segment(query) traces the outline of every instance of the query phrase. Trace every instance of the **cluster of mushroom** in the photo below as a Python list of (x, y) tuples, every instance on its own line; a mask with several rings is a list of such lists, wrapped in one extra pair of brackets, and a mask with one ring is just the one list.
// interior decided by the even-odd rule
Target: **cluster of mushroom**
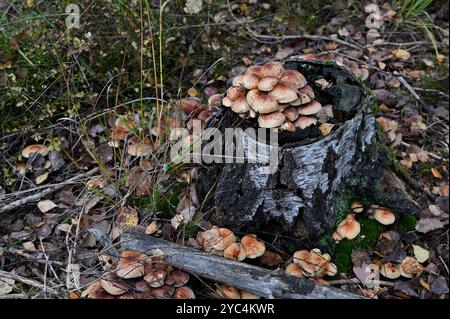
[[(351, 205), (352, 213), (347, 215), (347, 216), (344, 220), (340, 222), (336, 230), (332, 236), (334, 240), (338, 242), (345, 238), (351, 240), (355, 239), (359, 234), (361, 230), (360, 223), (356, 219), (356, 214), (361, 214), (364, 210), (364, 206), (358, 201), (354, 201)], [(370, 217), (374, 219), (378, 222), (383, 225), (390, 225), (394, 223), (396, 219), (395, 214), (390, 210), (386, 208), (375, 205), (371, 205), (368, 210)]]
[(21, 154), (23, 158), (27, 159), (27, 163), (20, 162), (16, 164), (16, 170), (19, 174), (24, 175), (29, 171), (35, 169), (36, 184), (40, 184), (44, 182), (47, 178), (49, 174), (49, 170), (52, 166), (52, 162), (46, 158), (49, 154), (49, 149), (45, 146), (41, 144), (33, 144), (29, 145), (22, 150)]
[(173, 269), (173, 267), (163, 262), (164, 255), (161, 251), (151, 257), (135, 251), (124, 251), (118, 261), (116, 269), (112, 270), (99, 280), (94, 282), (82, 293), (82, 297), (94, 299), (195, 299), (195, 293), (186, 285), (189, 279), (189, 275), (181, 271)]
[(260, 299), (261, 297), (252, 293), (245, 291), (241, 291), (233, 287), (228, 285), (222, 284), (216, 289), (217, 296), (222, 299)]
[(198, 233), (196, 239), (197, 243), (201, 246), (204, 251), (213, 253), (224, 257), (228, 259), (240, 261), (244, 260), (245, 258), (254, 259), (262, 256), (266, 250), (265, 243), (252, 234), (242, 237), (240, 241), (238, 239), (233, 233), (232, 231), (226, 228), (219, 228), (215, 226), (208, 230)]
[(317, 123), (317, 119), (316, 115), (322, 110), (322, 106), (319, 102), (315, 101), (315, 94), (311, 86), (307, 85), (307, 81), (303, 75), (296, 70), (285, 70), (281, 63), (273, 61), (269, 61), (263, 65), (250, 66), (245, 72), (238, 75), (232, 80), (232, 86), (227, 91), (227, 95), (222, 99), (222, 104), (227, 107), (231, 107), (231, 110), (243, 117), (249, 116), (253, 118), (258, 117), (258, 123), (261, 128), (278, 128), (281, 130), (293, 132), (297, 128), (304, 129)]
[(400, 277), (411, 278), (423, 272), (425, 269), (417, 260), (415, 257), (407, 256), (402, 260), (400, 264), (393, 263), (389, 262), (382, 265), (380, 272), (383, 276), (389, 279), (396, 279)]
[(331, 257), (328, 253), (322, 253), (319, 249), (315, 248), (310, 251), (306, 250), (300, 250), (295, 252), (293, 256), (293, 262), (289, 264), (286, 268), (285, 272), (290, 275), (301, 278), (304, 277), (320, 278), (324, 276), (335, 276), (337, 273), (337, 269), (336, 265), (331, 262), (330, 263)]

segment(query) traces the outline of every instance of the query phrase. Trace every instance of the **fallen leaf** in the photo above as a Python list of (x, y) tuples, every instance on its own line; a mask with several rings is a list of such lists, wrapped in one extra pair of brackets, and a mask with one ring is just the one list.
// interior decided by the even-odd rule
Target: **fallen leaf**
[(178, 214), (174, 216), (171, 220), (171, 225), (174, 229), (178, 229), (179, 225), (183, 222), (184, 219), (182, 214)]
[(320, 125), (319, 128), (322, 134), (322, 135), (327, 136), (331, 131), (334, 126), (333, 124), (328, 123), (324, 123)]
[(13, 279), (5, 278), (0, 278), (0, 296), (6, 295), (13, 291), (14, 286), (15, 282)]
[(36, 177), (36, 184), (38, 184), (38, 185), (43, 183), (48, 177), (49, 173), (47, 172), (41, 175)]
[(118, 209), (116, 217), (116, 226), (117, 226), (123, 229), (129, 228), (133, 228), (137, 226), (139, 221), (139, 217), (138, 213), (134, 208), (126, 206), (123, 206)]
[(156, 222), (154, 221), (148, 225), (145, 231), (145, 235), (146, 234), (150, 235), (156, 232), (159, 228)]
[(276, 54), (274, 58), (276, 60), (282, 60), (288, 57), (289, 56), (294, 53), (294, 52), (293, 48), (289, 47), (285, 47), (287, 48), (280, 49)]
[(45, 213), (57, 207), (57, 206), (53, 201), (49, 200), (40, 200), (37, 205), (39, 209), (42, 213)]
[(440, 172), (437, 168), (431, 168), (431, 170), (433, 177), (435, 177), (437, 179), (442, 179), (443, 177)]
[(424, 263), (429, 258), (430, 254), (431, 253), (427, 250), (417, 245), (412, 245), (414, 251), (414, 255), (418, 262), (420, 263)]
[(432, 215), (437, 216), (439, 216), (443, 214), (443, 211), (438, 207), (440, 206), (434, 205), (429, 205), (428, 209)]
[(423, 233), (427, 233), (435, 230), (443, 228), (445, 225), (440, 219), (436, 218), (422, 218), (417, 222), (416, 227), (416, 231)]
[(32, 252), (36, 251), (36, 248), (33, 242), (29, 241), (22, 243), (24, 249), (28, 251)]
[(411, 56), (411, 54), (407, 51), (403, 49), (397, 49), (393, 51), (393, 54), (398, 58), (404, 60), (408, 60)]
[(427, 282), (424, 281), (423, 278), (420, 278), (419, 281), (422, 286), (423, 287), (427, 290), (430, 291), (431, 289)]
[(201, 0), (186, 0), (186, 5), (185, 3), (184, 11), (189, 14), (195, 14), (199, 13), (202, 9), (203, 1)]

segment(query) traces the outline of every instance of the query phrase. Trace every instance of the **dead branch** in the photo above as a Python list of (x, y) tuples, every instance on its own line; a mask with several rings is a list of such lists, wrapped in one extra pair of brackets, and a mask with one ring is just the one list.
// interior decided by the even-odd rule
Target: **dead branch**
[(11, 279), (32, 287), (44, 290), (50, 294), (53, 295), (58, 296), (62, 294), (57, 290), (53, 288), (49, 287), (47, 287), (43, 284), (37, 281), (27, 278), (23, 277), (19, 275), (4, 271), (0, 270), (0, 277), (3, 278)]
[(222, 257), (192, 248), (186, 247), (151, 236), (136, 232), (127, 232), (122, 235), (121, 240), (121, 245), (122, 249), (133, 250), (150, 255), (156, 249), (161, 249), (164, 253), (166, 263), (192, 274), (229, 285), (242, 290), (250, 292), (269, 299), (279, 298), (284, 299), (363, 299), (364, 297), (348, 292), (331, 287), (319, 285), (312, 280), (292, 277), (285, 274), (280, 270), (273, 271), (241, 262), (226, 259)]

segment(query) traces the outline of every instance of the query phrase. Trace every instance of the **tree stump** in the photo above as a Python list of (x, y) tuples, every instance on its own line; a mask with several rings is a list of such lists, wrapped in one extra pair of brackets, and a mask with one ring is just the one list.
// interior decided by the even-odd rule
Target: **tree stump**
[[(364, 199), (390, 208), (399, 213), (411, 214), (417, 210), (416, 204), (407, 193), (408, 185), (401, 180), (397, 171), (395, 159), (391, 157), (384, 141), (383, 135), (379, 133), (371, 107), (372, 99), (366, 88), (346, 70), (334, 64), (314, 61), (303, 61), (297, 58), (292, 58), (284, 63), (285, 69), (295, 69), (301, 72), (315, 91), (317, 100), (323, 105), (333, 104), (335, 126), (328, 136), (322, 136), (317, 126), (289, 133), (285, 132), (279, 134), (279, 160), (276, 173), (268, 174), (260, 169), (263, 164), (251, 163), (235, 163), (202, 165), (199, 169), (198, 182), (200, 198), (205, 201), (204, 207), (213, 211), (212, 220), (222, 226), (247, 232), (275, 232), (299, 238), (317, 239), (324, 234), (331, 234), (339, 218), (338, 213), (343, 200), (354, 199)], [(207, 127), (217, 127), (223, 132), (227, 127), (242, 127), (255, 126), (254, 120), (244, 120), (225, 107), (208, 122)], [(323, 90), (314, 82), (322, 77), (332, 84)]]

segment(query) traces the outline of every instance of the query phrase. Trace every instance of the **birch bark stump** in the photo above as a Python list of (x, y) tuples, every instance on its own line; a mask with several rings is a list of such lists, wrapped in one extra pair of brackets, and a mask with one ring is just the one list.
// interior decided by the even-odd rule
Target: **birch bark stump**
[[(321, 138), (319, 129), (315, 127), (292, 133), (281, 133), (278, 170), (273, 174), (266, 174), (260, 168), (261, 164), (219, 164), (205, 165), (200, 168), (198, 181), (200, 197), (205, 200), (205, 207), (213, 210), (212, 220), (223, 226), (248, 232), (273, 231), (295, 237), (315, 239), (326, 233), (330, 234), (335, 226), (336, 212), (342, 199), (351, 197), (360, 199), (364, 198), (402, 213), (410, 214), (417, 210), (416, 204), (406, 192), (407, 186), (399, 177), (395, 168), (395, 161), (391, 158), (383, 140), (377, 130), (376, 122), (370, 106), (372, 102), (370, 96), (364, 86), (347, 71), (333, 64), (320, 62), (304, 61), (294, 58), (284, 63), (286, 69), (296, 69), (303, 73), (316, 92), (316, 99), (324, 105), (332, 103), (336, 124), (331, 134)], [(223, 132), (227, 127), (246, 126), (245, 122), (227, 108), (209, 121), (208, 127), (219, 127)], [(323, 77), (332, 85), (324, 90), (314, 84), (316, 80)]]

